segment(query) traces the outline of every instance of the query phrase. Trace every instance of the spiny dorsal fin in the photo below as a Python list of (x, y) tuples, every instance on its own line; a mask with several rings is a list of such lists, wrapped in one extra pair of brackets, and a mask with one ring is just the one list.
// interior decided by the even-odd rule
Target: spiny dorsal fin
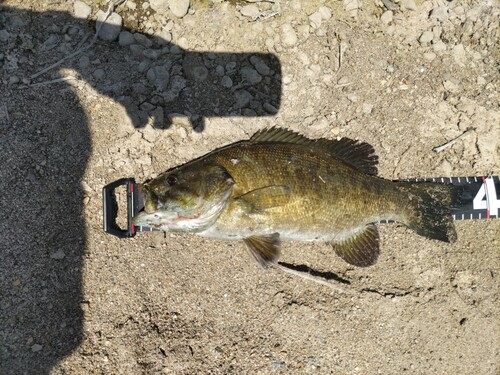
[(362, 229), (358, 232), (340, 241), (332, 241), (331, 243), (337, 255), (350, 264), (360, 267), (366, 267), (375, 263), (379, 255), (379, 236), (378, 231), (375, 225), (371, 224)]
[(276, 127), (269, 128), (263, 129), (254, 134), (249, 140), (254, 143), (265, 142), (280, 142), (284, 143), (305, 144), (309, 144), (315, 141), (295, 132), (289, 130)]
[(270, 142), (274, 142), (289, 143), (305, 145), (312, 145), (324, 148), (333, 155), (363, 172), (373, 175), (377, 175), (377, 170), (376, 166), (378, 162), (378, 158), (372, 146), (367, 143), (357, 141), (347, 138), (343, 138), (339, 140), (333, 140), (321, 139), (313, 140), (295, 132), (285, 129), (273, 127), (272, 128), (260, 130), (250, 138), (251, 143)]
[(273, 185), (253, 190), (237, 198), (236, 202), (244, 206), (247, 213), (256, 213), (273, 207), (277, 207), (285, 205), (290, 201), (291, 189), (289, 186), (279, 185)]
[(280, 254), (280, 242), (279, 233), (275, 233), (270, 235), (253, 236), (243, 239), (253, 257), (258, 263), (261, 267), (265, 269), (271, 266), (276, 263)]

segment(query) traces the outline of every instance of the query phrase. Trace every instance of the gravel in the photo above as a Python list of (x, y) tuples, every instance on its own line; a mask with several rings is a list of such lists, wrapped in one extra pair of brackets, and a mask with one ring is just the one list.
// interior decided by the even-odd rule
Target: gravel
[(105, 18), (106, 13), (100, 10), (97, 13), (97, 18), (96, 29), (99, 29), (99, 25), (103, 24), (102, 25), (99, 32), (98, 36), (103, 40), (108, 41), (113, 41), (117, 39), (120, 33), (123, 20), (121, 16), (115, 12), (111, 13), (107, 19), (103, 22)]

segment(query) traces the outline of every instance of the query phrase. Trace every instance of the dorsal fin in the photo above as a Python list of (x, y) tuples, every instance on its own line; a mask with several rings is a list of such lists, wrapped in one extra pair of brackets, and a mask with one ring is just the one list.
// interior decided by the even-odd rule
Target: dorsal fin
[(309, 144), (314, 142), (314, 141), (302, 135), (292, 131), (286, 129), (275, 127), (263, 129), (254, 134), (250, 139), (251, 143), (268, 142), (280, 142), (284, 143), (305, 144)]
[(291, 143), (305, 145), (312, 145), (324, 148), (333, 155), (341, 159), (359, 170), (371, 175), (376, 175), (377, 171), (378, 157), (370, 144), (353, 140), (348, 138), (343, 138), (339, 140), (335, 140), (321, 139), (313, 140), (295, 132), (285, 129), (273, 127), (272, 128), (260, 130), (249, 139), (253, 143), (270, 142)]

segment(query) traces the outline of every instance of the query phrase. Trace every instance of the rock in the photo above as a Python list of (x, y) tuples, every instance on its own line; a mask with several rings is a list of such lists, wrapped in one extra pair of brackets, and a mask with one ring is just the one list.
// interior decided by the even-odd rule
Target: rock
[(136, 10), (137, 6), (132, 0), (128, 0), (126, 3), (127, 8), (130, 10)]
[(432, 31), (428, 30), (426, 31), (424, 31), (419, 38), (419, 42), (422, 44), (426, 44), (430, 42), (431, 42), (434, 37), (434, 35)]
[(127, 46), (135, 43), (135, 39), (133, 34), (127, 31), (121, 31), (119, 35), (118, 41), (120, 46)]
[(332, 13), (331, 9), (325, 6), (321, 6), (318, 11), (321, 15), (323, 20), (327, 20), (331, 18), (332, 17)]
[(259, 74), (266, 76), (271, 74), (271, 69), (267, 66), (260, 57), (253, 55), (255, 56), (250, 57), (250, 61)]
[(253, 85), (258, 83), (262, 81), (262, 76), (254, 69), (249, 67), (245, 67), (240, 70), (240, 73), (243, 80), (249, 84)]
[(143, 34), (139, 33), (134, 33), (133, 36), (136, 42), (146, 48), (150, 48), (153, 44), (153, 43), (148, 37)]
[(416, 4), (414, 0), (407, 0), (403, 2), (403, 6), (406, 10), (415, 11), (417, 10), (417, 8)]
[(164, 46), (169, 44), (170, 43), (172, 39), (172, 35), (170, 31), (165, 28), (163, 28), (162, 31), (157, 34), (157, 41), (160, 46)]
[(264, 102), (263, 108), (266, 112), (270, 114), (274, 114), (278, 113), (278, 109), (270, 103), (266, 102), (265, 104)]
[(319, 28), (321, 25), (323, 18), (320, 12), (315, 12), (309, 16), (309, 19), (311, 27), (315, 28)]
[(464, 48), (463, 44), (459, 44), (455, 46), (454, 46), (452, 50), (452, 54), (454, 59), (457, 64), (463, 67), (464, 67), (467, 61), (466, 52)]
[(360, 0), (343, 0), (343, 3), (345, 10), (351, 13), (351, 15), (357, 15), (357, 10), (361, 8), (362, 4)]
[(153, 49), (147, 49), (143, 51), (143, 56), (147, 58), (148, 59), (154, 60), (158, 59), (161, 55), (161, 50)]
[(240, 109), (248, 105), (253, 98), (253, 96), (246, 90), (238, 90), (234, 92), (236, 101), (235, 105), (235, 108)]
[(18, 77), (14, 75), (10, 75), (9, 78), (9, 84), (16, 84), (20, 82), (20, 81), (19, 77)]
[(368, 115), (372, 113), (373, 108), (373, 104), (367, 103), (363, 103), (362, 108), (363, 114)]
[(436, 54), (433, 52), (425, 52), (423, 56), (425, 60), (429, 61), (433, 61), (436, 57)]
[(200, 82), (206, 80), (208, 77), (208, 70), (203, 63), (199, 55), (192, 53), (194, 54), (187, 54), (183, 60), (182, 65), (183, 70), (185, 75), (187, 79)]
[(79, 66), (81, 69), (85, 69), (89, 67), (90, 65), (90, 60), (88, 56), (85, 55), (81, 57), (79, 61)]
[(255, 18), (259, 16), (260, 12), (260, 11), (257, 5), (255, 4), (247, 4), (249, 5), (245, 5), (240, 8), (240, 12), (243, 16), (248, 17)]
[(437, 53), (445, 51), (447, 48), (446, 44), (443, 41), (439, 40), (435, 42), (433, 42), (433, 51)]
[(106, 13), (100, 10), (99, 10), (97, 14), (96, 30), (100, 28), (98, 35), (102, 40), (109, 41), (113, 41), (117, 39), (120, 33), (122, 24), (122, 17), (116, 13), (111, 13), (108, 18), (104, 21)]
[(149, 3), (150, 3), (150, 7), (157, 12), (162, 13), (163, 13), (168, 9), (169, 5), (169, 1), (167, 0), (150, 0)]
[(93, 77), (98, 80), (102, 80), (103, 79), (105, 75), (105, 71), (103, 69), (99, 68), (100, 69), (96, 69), (93, 73)]
[(224, 67), (221, 65), (217, 65), (215, 71), (218, 76), (224, 76), (225, 72)]
[(10, 34), (7, 30), (3, 29), (5, 30), (0, 30), (0, 42), (7, 42), (10, 36)]
[(74, 2), (73, 10), (75, 18), (83, 19), (87, 19), (91, 14), (92, 10), (90, 6), (81, 1), (78, 0)]
[(440, 175), (446, 176), (450, 176), (452, 173), (452, 166), (450, 162), (447, 159), (443, 159), (443, 160), (439, 166), (436, 168), (440, 171)]
[(170, 77), (168, 70), (165, 66), (161, 65), (160, 66), (156, 66), (149, 69), (147, 73), (147, 78), (158, 90), (162, 91), (166, 89), (168, 85)]
[(358, 98), (357, 99), (357, 95), (353, 93), (351, 93), (347, 95), (348, 100), (352, 102), (352, 103), (356, 103)]
[(61, 248), (54, 253), (50, 255), (50, 258), (57, 260), (62, 260), (65, 256), (65, 254), (63, 250)]
[(384, 12), (381, 17), (381, 21), (385, 24), (388, 24), (392, 22), (393, 20), (393, 12), (391, 10), (387, 10), (389, 11)]
[(32, 352), (37, 352), (41, 351), (43, 347), (41, 346), (43, 345), (37, 344), (33, 344), (31, 348)]
[(138, 66), (138, 71), (141, 73), (143, 73), (147, 71), (150, 67), (152, 63), (150, 60), (144, 60), (140, 62)]
[(448, 7), (444, 6), (440, 6), (435, 8), (430, 12), (429, 18), (432, 20), (436, 20), (442, 23), (446, 22), (449, 18)]
[(288, 47), (292, 47), (295, 46), (298, 40), (295, 31), (291, 25), (289, 24), (285, 24), (281, 26), (281, 40), (284, 45)]
[(138, 44), (133, 44), (129, 46), (129, 47), (133, 55), (133, 56), (138, 57), (142, 56), (145, 49), (144, 47)]
[(481, 76), (478, 76), (476, 80), (476, 83), (481, 86), (485, 85), (487, 82), (485, 78)]
[(170, 0), (169, 2), (169, 6), (170, 10), (174, 16), (180, 18), (184, 17), (187, 13), (189, 8), (190, 2), (189, 0)]
[(221, 80), (221, 84), (222, 86), (227, 88), (231, 88), (233, 85), (232, 79), (228, 76), (224, 75)]

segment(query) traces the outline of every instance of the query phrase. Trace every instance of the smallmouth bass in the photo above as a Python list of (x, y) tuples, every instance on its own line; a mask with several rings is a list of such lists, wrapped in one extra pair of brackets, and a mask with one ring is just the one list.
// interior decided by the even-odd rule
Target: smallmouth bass
[(378, 158), (369, 144), (343, 138), (339, 140), (311, 139), (284, 129), (272, 128), (257, 132), (248, 140), (228, 145), (183, 165), (167, 171), (140, 186), (146, 208), (133, 218), (133, 224), (158, 228), (165, 231), (190, 232), (202, 236), (230, 240), (243, 240), (254, 258), (264, 268), (276, 263), (279, 256), (281, 240), (312, 241), (328, 242), (342, 259), (355, 266), (364, 267), (374, 264), (379, 254), (379, 235), (375, 223), (381, 220), (390, 220), (402, 223), (420, 235), (445, 242), (454, 242), (457, 238), (450, 210), (454, 197), (453, 186), (434, 183), (393, 182), (376, 176)]

